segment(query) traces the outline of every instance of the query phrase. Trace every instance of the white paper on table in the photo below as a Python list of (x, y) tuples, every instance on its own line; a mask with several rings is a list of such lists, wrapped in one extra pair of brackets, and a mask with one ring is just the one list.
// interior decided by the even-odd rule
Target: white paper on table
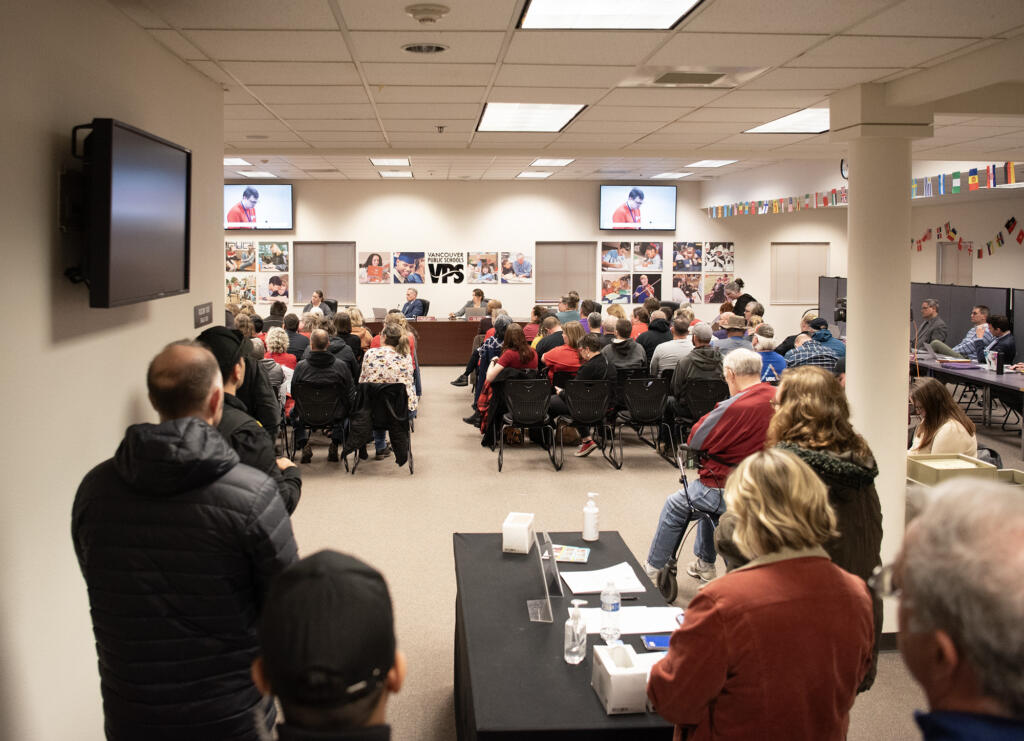
[(637, 577), (631, 566), (626, 562), (622, 562), (611, 567), (594, 571), (562, 571), (561, 575), (566, 584), (574, 594), (582, 594), (599, 593), (603, 591), (609, 580), (614, 581), (620, 594), (643, 592), (647, 590)]
[[(683, 612), (682, 608), (669, 606), (659, 607), (632, 606), (634, 607), (623, 607), (618, 610), (620, 633), (624, 635), (655, 633), (672, 633), (678, 626), (676, 617)], [(600, 632), (602, 619), (602, 608), (580, 608), (581, 615), (585, 621), (588, 634), (595, 634)]]

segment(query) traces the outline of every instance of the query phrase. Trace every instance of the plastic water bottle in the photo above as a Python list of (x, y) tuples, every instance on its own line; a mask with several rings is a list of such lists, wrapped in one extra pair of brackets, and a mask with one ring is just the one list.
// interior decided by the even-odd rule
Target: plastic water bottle
[(599, 537), (599, 510), (595, 498), (599, 494), (595, 492), (589, 492), (587, 502), (583, 508), (584, 518), (584, 523), (582, 533), (582, 539), (585, 541), (596, 541)]
[(601, 602), (602, 616), (600, 635), (606, 642), (619, 639), (620, 635), (619, 613), (621, 602), (620, 594), (614, 582), (610, 579), (601, 594)]
[(571, 601), (573, 606), (570, 612), (570, 617), (565, 623), (564, 646), (564, 659), (568, 664), (575, 665), (581, 663), (586, 656), (587, 640), (586, 624), (579, 610), (579, 606), (587, 604), (586, 600), (575, 599)]

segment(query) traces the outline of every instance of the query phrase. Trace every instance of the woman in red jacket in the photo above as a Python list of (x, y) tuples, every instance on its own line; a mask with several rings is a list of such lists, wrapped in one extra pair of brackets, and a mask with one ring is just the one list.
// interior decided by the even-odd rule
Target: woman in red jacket
[(541, 359), (547, 370), (549, 380), (553, 381), (554, 372), (568, 372), (574, 376), (583, 362), (579, 353), (580, 342), (586, 333), (579, 321), (569, 322), (562, 327), (563, 338), (564, 344), (556, 347), (545, 353)]

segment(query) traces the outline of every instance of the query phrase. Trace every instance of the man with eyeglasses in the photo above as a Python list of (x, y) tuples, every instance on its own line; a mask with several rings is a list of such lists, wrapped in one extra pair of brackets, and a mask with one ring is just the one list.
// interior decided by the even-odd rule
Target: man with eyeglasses
[(933, 340), (930, 344), (936, 354), (958, 358), (973, 359), (977, 356), (978, 350), (987, 346), (995, 340), (988, 324), (991, 309), (984, 305), (977, 305), (972, 308), (970, 318), (972, 325), (961, 342), (951, 348), (940, 340)]
[(255, 207), (260, 195), (255, 187), (247, 186), (244, 190), (239, 203), (234, 205), (228, 212), (226, 218), (228, 229), (255, 228), (256, 218)]
[(899, 644), (906, 664), (928, 699), (929, 712), (914, 714), (925, 741), (983, 739), (994, 741), (1024, 738), (1024, 582), (1020, 576), (1024, 569), (1024, 499), (1017, 488), (996, 482), (976, 481), (964, 487), (964, 479), (955, 479), (931, 490), (927, 507), (907, 528), (902, 548), (894, 564), (879, 568), (868, 583), (880, 596), (899, 598)]

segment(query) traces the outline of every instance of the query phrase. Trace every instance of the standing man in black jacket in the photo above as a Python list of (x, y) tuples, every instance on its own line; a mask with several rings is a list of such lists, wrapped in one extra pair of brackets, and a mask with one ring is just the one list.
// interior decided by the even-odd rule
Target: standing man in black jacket
[[(336, 386), (343, 402), (339, 409), (335, 425), (332, 430), (328, 456), (329, 463), (338, 461), (338, 443), (344, 440), (344, 424), (347, 413), (351, 410), (355, 388), (352, 374), (347, 363), (329, 351), (329, 336), (325, 330), (319, 329), (312, 332), (310, 338), (310, 352), (307, 358), (297, 364), (292, 380), (292, 392), (294, 397), (303, 386), (329, 387)], [(296, 416), (293, 420), (295, 427), (295, 448), (302, 447), (301, 463), (310, 463), (312, 459), (312, 447), (308, 444), (309, 430)], [(346, 345), (345, 350), (351, 352)]]
[(75, 551), (88, 587), (104, 705), (106, 737), (112, 740), (206, 738), (258, 741), (272, 727), (275, 717), (274, 704), (262, 697), (250, 678), (250, 664), (259, 654), (257, 627), (262, 603), (272, 577), (298, 558), (290, 521), (273, 479), (242, 463), (215, 427), (222, 415), (223, 395), (221, 374), (213, 354), (195, 342), (169, 344), (150, 364), (147, 379), (150, 401), (160, 416), (160, 423), (131, 425), (115, 455), (88, 473), (77, 491), (72, 514), (72, 534)]

